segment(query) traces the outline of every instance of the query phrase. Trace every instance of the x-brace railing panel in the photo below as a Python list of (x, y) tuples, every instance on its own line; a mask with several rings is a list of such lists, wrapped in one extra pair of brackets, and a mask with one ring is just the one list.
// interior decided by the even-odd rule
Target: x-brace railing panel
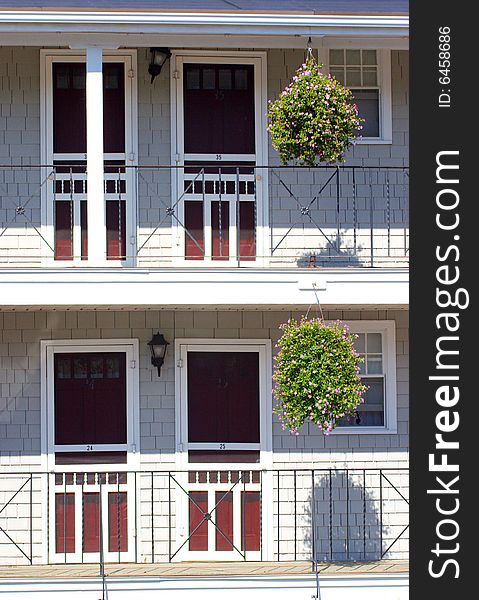
[[(203, 524), (211, 523), (215, 530), (242, 559), (246, 561), (246, 547), (244, 522), (243, 523), (243, 531), (242, 550), (235, 544), (233, 539), (230, 539), (229, 535), (222, 530), (215, 519), (215, 514), (218, 514), (219, 507), (238, 485), (243, 484), (243, 492), (245, 492), (246, 480), (246, 473), (242, 471), (238, 475), (237, 479), (230, 485), (226, 491), (220, 490), (216, 491), (221, 494), (219, 499), (215, 501), (213, 508), (205, 511), (194, 498), (194, 493), (198, 490), (187, 490), (178, 480), (173, 474), (169, 473), (169, 478), (187, 498), (189, 502), (199, 511), (201, 518), (191, 531), (189, 527), (189, 535), (173, 553), (170, 552), (169, 561), (171, 562), (190, 541)], [(244, 521), (245, 511), (243, 505), (244, 496), (241, 501), (242, 503), (242, 516)], [(188, 505), (188, 511), (191, 506)]]
[(0, 532), (8, 539), (11, 544), (13, 544), (27, 560), (31, 565), (33, 560), (33, 539), (32, 535), (33, 531), (33, 525), (32, 521), (33, 517), (33, 475), (31, 475), (22, 482), (20, 486), (9, 498), (0, 508), (0, 517), (7, 508), (14, 505), (14, 500), (25, 490), (29, 498), (29, 528), (30, 534), (29, 545), (29, 549), (28, 553), (22, 548), (4, 528), (0, 524)]

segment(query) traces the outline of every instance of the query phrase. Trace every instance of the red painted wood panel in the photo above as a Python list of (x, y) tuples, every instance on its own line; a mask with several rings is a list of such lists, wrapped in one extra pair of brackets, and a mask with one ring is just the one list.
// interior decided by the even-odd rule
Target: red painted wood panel
[(85, 492), (83, 495), (83, 552), (99, 552), (100, 548), (100, 494), (96, 492)]
[(219, 492), (217, 491), (215, 495), (215, 504), (217, 507), (213, 514), (213, 519), (215, 522), (217, 527), (216, 532), (216, 538), (215, 542), (217, 551), (233, 551), (233, 492)]
[(251, 551), (260, 551), (260, 491), (247, 491), (241, 493), (241, 507), (242, 511), (241, 516), (241, 546), (242, 550)]
[(55, 258), (58, 260), (73, 260), (73, 255), (72, 207), (70, 201), (55, 201)]
[(128, 552), (128, 530), (127, 507), (127, 492), (112, 492), (108, 494), (108, 509), (109, 531), (109, 552)]
[(256, 253), (256, 239), (255, 232), (256, 228), (255, 217), (255, 206), (254, 202), (240, 202), (240, 230), (239, 234), (240, 238), (240, 255), (242, 260), (254, 260)]
[(55, 545), (57, 553), (71, 553), (75, 552), (75, 498), (73, 493), (55, 493)]
[(203, 203), (199, 201), (185, 201), (184, 205), (185, 213), (185, 217), (184, 222), (186, 231), (185, 232), (185, 255), (186, 259), (200, 260), (204, 260), (204, 230)]
[(80, 218), (81, 240), (81, 260), (87, 260), (88, 256), (88, 232), (87, 209), (87, 200), (80, 201)]
[(204, 517), (203, 513), (206, 513), (208, 509), (208, 495), (206, 491), (190, 491), (189, 510), (189, 535), (191, 536), (189, 542), (189, 550), (200, 551), (204, 551), (208, 550), (208, 524)]

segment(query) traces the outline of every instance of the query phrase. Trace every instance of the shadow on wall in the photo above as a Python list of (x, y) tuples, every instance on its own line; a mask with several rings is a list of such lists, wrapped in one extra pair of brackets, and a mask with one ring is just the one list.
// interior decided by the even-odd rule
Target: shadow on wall
[(303, 268), (313, 268), (333, 265), (338, 267), (351, 266), (360, 266), (362, 262), (357, 255), (362, 249), (361, 245), (355, 248), (341, 248), (342, 239), (339, 237), (339, 241), (333, 240), (332, 243), (328, 243), (322, 248), (312, 250), (301, 255), (296, 262), (298, 267)]
[(365, 561), (386, 558), (407, 559), (408, 505), (406, 493), (407, 471), (359, 469), (355, 470), (339, 470), (298, 471), (289, 478), (296, 483), (290, 489), (279, 482), (279, 508), (275, 516), (280, 534), (276, 551), (286, 559), (329, 561)]

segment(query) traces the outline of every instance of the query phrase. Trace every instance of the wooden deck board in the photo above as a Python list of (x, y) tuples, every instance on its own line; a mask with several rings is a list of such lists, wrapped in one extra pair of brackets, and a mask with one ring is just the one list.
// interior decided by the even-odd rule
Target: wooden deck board
[[(130, 577), (209, 577), (283, 575), (306, 575), (312, 572), (311, 563), (307, 561), (296, 561), (294, 562), (190, 562), (174, 563), (106, 565), (105, 570), (107, 578)], [(0, 578), (19, 579), (27, 578), (32, 579), (58, 578), (65, 579), (84, 577), (99, 577), (99, 565), (92, 564), (88, 565), (54, 565), (0, 566)], [(382, 560), (377, 561), (318, 563), (318, 572), (329, 575), (390, 574), (408, 573), (408, 560)]]

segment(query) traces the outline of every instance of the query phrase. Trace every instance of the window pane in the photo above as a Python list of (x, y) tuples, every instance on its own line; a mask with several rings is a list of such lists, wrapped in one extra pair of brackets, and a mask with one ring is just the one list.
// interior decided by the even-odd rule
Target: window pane
[(385, 421), (384, 412), (384, 377), (379, 377), (375, 378), (367, 377), (362, 380), (364, 385), (369, 386), (364, 397), (364, 402), (357, 407), (355, 414), (341, 419), (338, 424), (339, 426), (354, 427), (377, 426), (384, 426)]
[(377, 86), (377, 69), (375, 68), (367, 68), (363, 69), (363, 86)]
[(203, 203), (198, 201), (185, 201), (184, 205), (185, 215), (185, 257), (189, 259), (203, 260), (204, 256), (204, 243), (203, 220)]
[(199, 68), (189, 68), (186, 72), (186, 83), (187, 89), (196, 90), (200, 89), (200, 72)]
[(232, 89), (232, 74), (231, 69), (219, 69), (219, 89), (222, 90), (228, 90)]
[(365, 65), (376, 65), (377, 63), (377, 59), (376, 50), (363, 50), (362, 53), (362, 64)]
[(361, 51), (359, 50), (351, 50), (347, 49), (346, 52), (346, 64), (349, 65), (360, 65), (361, 63)]
[(235, 89), (240, 90), (246, 90), (248, 86), (248, 73), (246, 69), (236, 69), (235, 72)]
[(331, 68), (330, 71), (331, 76), (332, 76), (336, 79), (343, 85), (345, 84), (344, 68)]
[(379, 333), (367, 333), (367, 349), (368, 353), (382, 353), (382, 335)]
[(346, 85), (350, 87), (355, 86), (361, 86), (361, 69), (358, 67), (347, 67), (346, 72)]
[(330, 64), (333, 65), (343, 65), (344, 63), (344, 51), (342, 50), (330, 50)]
[(368, 355), (367, 364), (367, 374), (383, 374), (383, 365), (381, 356), (372, 356)]
[(378, 90), (357, 90), (353, 90), (354, 101), (358, 108), (359, 114), (365, 120), (360, 135), (363, 137), (379, 137), (379, 94)]
[(214, 90), (216, 87), (216, 73), (214, 69), (203, 69), (203, 82), (202, 89), (207, 90)]
[(363, 333), (359, 333), (354, 345), (357, 352), (361, 354), (365, 352), (365, 334)]

